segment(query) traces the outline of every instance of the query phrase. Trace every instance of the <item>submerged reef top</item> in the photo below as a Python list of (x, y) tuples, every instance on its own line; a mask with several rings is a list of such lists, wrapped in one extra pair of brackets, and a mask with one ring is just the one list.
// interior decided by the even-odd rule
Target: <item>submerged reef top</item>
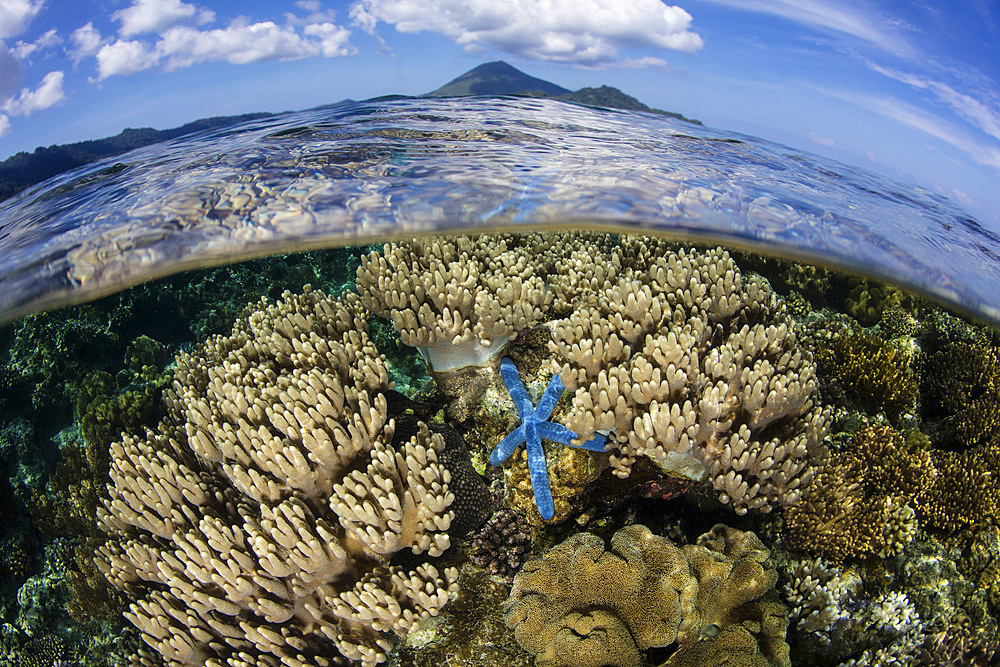
[(454, 495), (449, 489), (450, 473), (437, 459), (445, 447), (442, 437), (422, 425), (410, 439), (398, 439), (387, 411), (388, 371), (366, 332), (366, 314), (355, 294), (337, 300), (309, 290), (297, 297), (287, 293), (274, 304), (263, 302), (237, 322), (230, 335), (211, 338), (197, 352), (181, 355), (166, 400), (169, 416), (142, 438), (127, 437), (112, 446), (111, 495), (99, 523), (111, 537), (99, 556), (109, 580), (133, 599), (126, 616), (169, 665), (214, 666), (242, 664), (280, 664), (300, 667), (341, 664), (336, 654), (368, 666), (383, 662), (391, 645), (382, 633), (404, 634), (415, 621), (435, 614), (455, 589), (457, 570), (424, 560), (404, 566), (387, 563), (400, 549), (436, 557), (449, 547)]

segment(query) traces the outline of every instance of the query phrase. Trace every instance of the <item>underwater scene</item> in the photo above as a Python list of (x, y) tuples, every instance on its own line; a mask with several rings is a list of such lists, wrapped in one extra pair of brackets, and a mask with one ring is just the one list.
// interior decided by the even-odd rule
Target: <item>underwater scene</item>
[(375, 102), (281, 116), (152, 146), (60, 176), (1, 205), (0, 465), (0, 664), (19, 666), (530, 666), (546, 667), (1000, 665), (1000, 353), (997, 239), (940, 197), (789, 149), (668, 119), (536, 99)]

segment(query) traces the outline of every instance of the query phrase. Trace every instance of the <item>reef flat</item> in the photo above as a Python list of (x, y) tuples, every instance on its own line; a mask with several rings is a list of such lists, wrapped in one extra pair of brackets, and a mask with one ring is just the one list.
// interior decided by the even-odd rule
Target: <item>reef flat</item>
[[(897, 288), (790, 261), (636, 235), (528, 233), (423, 239), (279, 257), (177, 276), (86, 305), (27, 317), (0, 330), (0, 457), (6, 469), (0, 489), (1, 658), (15, 665), (622, 665), (912, 665), (995, 664), (1000, 597), (1000, 341), (995, 333)], [(541, 440), (552, 501), (540, 514), (524, 448), (492, 467), (489, 454), (522, 420), (499, 371), (502, 358), (519, 376), (530, 404), (555, 402), (547, 419), (576, 434), (570, 443)], [(605, 437), (604, 452), (578, 448)]]

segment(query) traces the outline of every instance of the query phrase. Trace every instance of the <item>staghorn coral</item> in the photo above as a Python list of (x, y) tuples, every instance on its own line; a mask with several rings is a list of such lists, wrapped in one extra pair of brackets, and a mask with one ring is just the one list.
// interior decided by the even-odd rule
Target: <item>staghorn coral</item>
[(785, 573), (785, 582), (782, 587), (783, 597), (790, 607), (789, 620), (800, 640), (804, 635), (825, 647), (831, 643), (831, 633), (839, 624), (843, 624), (851, 618), (850, 603), (860, 594), (862, 581), (854, 572), (842, 571), (819, 557), (791, 562)]
[(394, 438), (394, 423), (386, 417), (387, 368), (366, 334), (366, 313), (354, 294), (337, 301), (308, 288), (301, 296), (286, 293), (273, 305), (264, 300), (237, 321), (230, 335), (211, 338), (199, 351), (178, 356), (173, 388), (164, 394), (168, 415), (154, 432), (113, 443), (110, 494), (98, 521), (111, 538), (100, 551), (100, 563), (108, 579), (133, 600), (126, 615), (160, 657), (144, 659), (171, 665), (334, 665), (350, 659), (368, 666), (384, 661), (391, 644), (384, 633), (403, 635), (419, 620), (436, 614), (455, 589), (456, 571), (431, 564), (389, 565), (387, 561), (401, 549), (436, 557), (449, 547), (450, 472), (437, 461), (445, 440), (422, 424), (410, 439)]
[(915, 369), (916, 352), (907, 340), (899, 341), (886, 340), (878, 332), (851, 328), (838, 331), (816, 348), (816, 359), (821, 369), (837, 379), (848, 394), (858, 399), (865, 407), (875, 411), (884, 411), (887, 417), (895, 423), (903, 413), (914, 410), (918, 396), (917, 377)]
[(841, 561), (848, 557), (866, 558), (875, 555), (885, 557), (899, 553), (918, 530), (914, 506), (920, 507), (922, 494), (937, 481), (937, 471), (928, 452), (907, 446), (901, 435), (889, 426), (872, 426), (857, 432), (845, 450), (829, 452), (806, 487), (798, 504), (787, 509), (785, 527), (787, 543), (791, 548), (821, 554), (835, 561)]
[(605, 283), (592, 303), (553, 323), (551, 348), (561, 362), (558, 371), (566, 387), (575, 393), (565, 423), (583, 443), (599, 432), (614, 431), (610, 461), (619, 476), (627, 476), (637, 456), (646, 456), (668, 469), (699, 479), (707, 474), (724, 502), (731, 502), (738, 513), (794, 503), (810, 474), (807, 457), (820, 451), (830, 416), (817, 405), (815, 372), (809, 353), (797, 347), (794, 322), (787, 315), (782, 302), (761, 277), (744, 277), (727, 252), (721, 249), (662, 252), (639, 237), (624, 239), (611, 255), (629, 258), (610, 262), (622, 267), (618, 281)]
[(573, 665), (579, 667), (610, 665), (628, 667), (641, 665), (640, 650), (680, 644), (666, 665), (704, 664), (705, 660), (767, 666), (790, 664), (784, 637), (787, 624), (783, 606), (775, 600), (774, 586), (777, 576), (769, 560), (769, 552), (754, 535), (718, 525), (692, 545), (678, 547), (638, 524), (616, 532), (607, 551), (601, 538), (589, 533), (578, 533), (526, 565), (516, 577), (504, 612), (520, 646), (536, 655), (536, 666)]

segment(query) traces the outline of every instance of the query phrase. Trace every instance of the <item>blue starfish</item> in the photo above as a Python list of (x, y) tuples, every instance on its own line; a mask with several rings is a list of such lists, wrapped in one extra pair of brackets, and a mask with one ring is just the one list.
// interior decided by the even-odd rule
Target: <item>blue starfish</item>
[[(545, 439), (571, 446), (578, 435), (561, 424), (547, 421), (564, 390), (564, 386), (557, 374), (553, 376), (544, 393), (537, 408), (533, 407), (527, 392), (513, 361), (506, 357), (501, 360), (500, 370), (501, 376), (519, 414), (521, 424), (504, 438), (493, 450), (490, 457), (491, 465), (497, 466), (507, 459), (522, 443), (526, 444), (529, 475), (540, 515), (547, 520), (554, 516), (554, 508), (545, 456), (541, 441)], [(590, 450), (604, 452), (607, 436), (598, 434), (579, 447)]]

